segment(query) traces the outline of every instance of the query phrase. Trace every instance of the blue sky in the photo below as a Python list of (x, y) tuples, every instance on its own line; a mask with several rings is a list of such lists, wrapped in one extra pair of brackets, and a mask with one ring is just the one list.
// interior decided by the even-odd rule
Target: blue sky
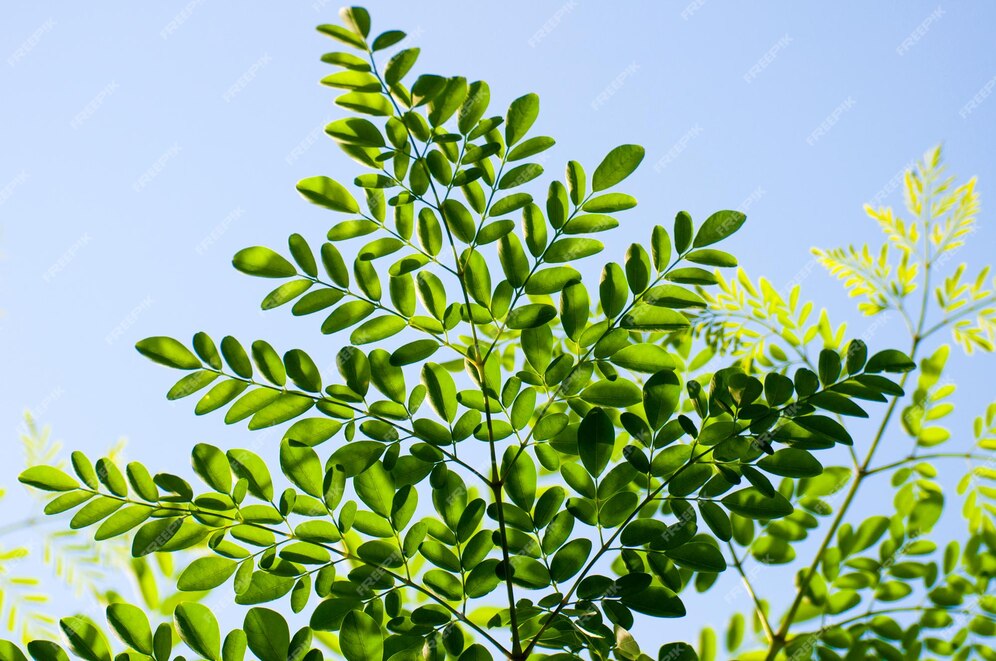
[[(316, 84), (329, 70), (318, 58), (334, 46), (313, 27), (336, 19), (337, 5), (319, 0), (277, 4), (195, 0), (154, 4), (44, 2), (8, 4), (0, 25), (0, 256), (0, 328), (4, 376), (0, 389), (0, 428), (7, 429), (0, 484), (13, 487), (21, 458), (15, 429), (29, 408), (69, 446), (97, 455), (121, 436), (128, 437), (128, 456), (161, 470), (187, 471), (189, 447), (201, 440), (232, 448), (253, 442), (244, 428), (225, 427), (220, 416), (195, 419), (190, 402), (167, 403), (163, 394), (177, 376), (146, 362), (132, 348), (141, 337), (164, 334), (186, 339), (199, 330), (304, 348), (331, 367), (337, 345), (283, 310), (262, 314), (257, 305), (267, 289), (231, 269), (231, 254), (248, 244), (284, 247), (288, 233), (300, 232), (317, 244), (331, 221), (327, 213), (302, 201), (294, 190), (296, 180), (319, 173), (347, 182), (360, 171), (320, 131), (339, 115), (331, 91)], [(978, 175), (984, 210), (993, 189), (996, 55), (990, 41), (996, 6), (983, 2), (940, 5), (933, 2), (812, 4), (784, 2), (738, 3), (727, 0), (615, 3), (553, 0), (524, 3), (370, 2), (375, 29), (403, 28), (422, 49), (419, 70), (489, 81), (496, 113), (523, 92), (539, 93), (542, 113), (533, 131), (558, 139), (544, 166), (555, 177), (569, 158), (592, 167), (614, 145), (636, 141), (648, 150), (645, 164), (625, 185), (641, 202), (605, 250), (612, 259), (684, 208), (700, 221), (717, 208), (747, 208), (748, 224), (728, 245), (749, 272), (785, 284), (802, 275), (804, 295), (828, 307), (835, 322), (847, 321), (856, 336), (869, 326), (836, 283), (810, 263), (809, 247), (880, 241), (877, 226), (860, 211), (864, 202), (901, 203), (892, 180), (905, 165), (941, 141), (952, 173)], [(970, 362), (955, 352), (952, 371), (964, 417), (978, 414), (994, 390), (981, 375), (989, 355)], [(980, 227), (958, 257), (979, 266), (991, 258), (996, 232), (983, 211)], [(15, 486), (0, 521), (19, 519), (31, 501)], [(903, 334), (897, 322), (875, 336), (884, 346)], [(705, 624), (717, 610), (702, 602), (691, 620)]]

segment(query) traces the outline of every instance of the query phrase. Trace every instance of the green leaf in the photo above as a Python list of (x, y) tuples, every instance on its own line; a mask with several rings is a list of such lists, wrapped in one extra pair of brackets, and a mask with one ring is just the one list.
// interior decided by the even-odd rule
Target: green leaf
[(673, 231), (674, 239), (674, 245), (679, 253), (684, 253), (691, 244), (694, 227), (692, 219), (690, 215), (687, 211), (681, 211), (676, 214)]
[(587, 325), (590, 309), (590, 305), (587, 290), (581, 282), (574, 282), (563, 289), (561, 300), (560, 318), (565, 332), (569, 338), (577, 340)]
[(707, 302), (699, 295), (685, 288), (674, 285), (660, 285), (651, 288), (645, 293), (643, 300), (648, 304), (661, 307), (681, 309), (688, 308), (707, 308)]
[(585, 211), (594, 214), (601, 214), (612, 213), (633, 208), (638, 204), (636, 198), (630, 195), (619, 193), (608, 193), (590, 199), (581, 207)]
[(124, 643), (141, 653), (151, 655), (153, 651), (153, 640), (151, 628), (148, 617), (142, 609), (134, 605), (126, 603), (116, 603), (108, 606), (106, 610), (107, 621)]
[(308, 397), (291, 393), (281, 393), (278, 397), (254, 414), (248, 426), (250, 430), (257, 430), (276, 425), (298, 417), (314, 406), (315, 401)]
[(330, 457), (329, 464), (342, 466), (347, 477), (353, 477), (361, 473), (375, 463), (385, 451), (385, 444), (375, 441), (354, 441), (337, 449)]
[(576, 161), (569, 161), (566, 167), (566, 180), (571, 202), (575, 205), (580, 205), (581, 201), (586, 197), (586, 174), (581, 164)]
[(892, 372), (897, 373), (908, 372), (916, 368), (916, 364), (907, 355), (900, 351), (892, 349), (888, 349), (877, 353), (870, 358), (865, 366), (865, 373)]
[(597, 477), (605, 470), (611, 458), (615, 443), (615, 430), (611, 419), (602, 408), (594, 407), (584, 417), (579, 425), (577, 434), (578, 450), (582, 463), (590, 474)]
[(509, 151), (506, 160), (512, 162), (529, 157), (546, 150), (554, 146), (555, 142), (554, 138), (543, 136), (537, 136), (524, 141), (513, 149)]
[(808, 397), (806, 401), (811, 404), (822, 409), (835, 413), (856, 417), (865, 418), (869, 417), (867, 412), (865, 411), (851, 399), (837, 392), (826, 391), (822, 391)]
[(226, 453), (230, 466), (237, 477), (246, 479), (248, 483), (248, 489), (251, 494), (267, 502), (273, 498), (273, 487), (271, 477), (266, 464), (259, 456), (249, 450), (239, 449), (233, 449)]
[(825, 387), (835, 383), (841, 372), (841, 363), (840, 356), (834, 351), (830, 349), (822, 349), (819, 358), (818, 372), (820, 381)]
[(660, 226), (655, 226), (652, 232), (651, 245), (651, 249), (653, 260), (653, 264), (658, 271), (664, 271), (667, 267), (669, 263), (672, 251), (671, 238), (665, 229)]
[(221, 346), (221, 351), (224, 358), (233, 371), (239, 376), (246, 379), (252, 378), (253, 372), (253, 368), (245, 349), (237, 339), (231, 336), (227, 336), (222, 339)]
[(135, 346), (139, 353), (157, 363), (178, 369), (190, 370), (202, 368), (200, 360), (182, 344), (173, 338), (159, 336), (147, 338), (139, 341)]
[[(28, 661), (24, 654), (13, 642), (5, 640), (0, 640), (0, 657), (12, 661)], [(62, 661), (62, 659), (52, 654), (51, 661)], [(35, 657), (36, 661), (50, 661), (44, 658)], [(30, 643), (29, 650), (30, 652)]]
[(245, 618), (243, 628), (245, 632), (249, 649), (262, 661), (287, 661), (290, 644), (290, 635), (288, 625), (284, 617), (275, 611), (265, 608), (255, 607), (248, 610)]
[(604, 248), (604, 244), (596, 239), (582, 238), (565, 238), (556, 241), (547, 248), (544, 260), (550, 263), (561, 263), (572, 262), (601, 252)]
[(309, 355), (300, 349), (292, 349), (284, 354), (283, 361), (286, 369), (286, 373), (297, 386), (303, 390), (311, 392), (320, 392), (322, 388), (321, 376), (317, 366)]
[(640, 590), (623, 593), (621, 600), (624, 605), (633, 610), (654, 617), (683, 617), (686, 613), (685, 607), (678, 596), (668, 588), (655, 586), (651, 586)]
[(154, 645), (155, 657), (158, 659), (169, 659), (173, 644), (173, 628), (171, 624), (163, 621), (157, 628), (154, 635)]
[(389, 518), (391, 514), (396, 482), (381, 462), (376, 462), (363, 472), (355, 477), (354, 486), (360, 499), (374, 511), (385, 518)]
[(641, 402), (643, 396), (642, 392), (638, 386), (632, 382), (621, 379), (613, 380), (601, 380), (585, 388), (581, 395), (582, 399), (594, 405), (618, 408), (624, 408)]
[(821, 474), (823, 470), (822, 464), (811, 454), (806, 450), (794, 448), (783, 448), (770, 455), (763, 458), (758, 462), (758, 466), (768, 472), (781, 476), (794, 478), (813, 477)]
[(94, 539), (99, 542), (125, 533), (147, 520), (152, 513), (151, 509), (143, 505), (135, 505), (119, 509), (102, 523), (94, 533)]
[(791, 379), (781, 374), (774, 372), (770, 372), (765, 376), (764, 383), (764, 392), (766, 400), (770, 406), (778, 406), (788, 401), (791, 397), (794, 391), (794, 385)]
[(347, 661), (382, 661), (384, 657), (384, 642), (381, 628), (373, 618), (361, 610), (350, 610), (343, 619), (339, 637), (339, 641), (342, 653)]
[(746, 217), (741, 211), (724, 210), (712, 214), (700, 227), (694, 238), (693, 247), (698, 248), (716, 243), (733, 234), (744, 224)]
[(504, 215), (518, 210), (531, 204), (533, 199), (532, 196), (526, 193), (513, 193), (495, 201), (488, 213), (489, 216), (494, 217)]
[(669, 420), (676, 410), (681, 397), (681, 385), (680, 380), (674, 371), (665, 369), (654, 374), (644, 385), (642, 398), (647, 419), (653, 429), (660, 429)]
[(582, 214), (574, 217), (564, 226), (563, 230), (565, 234), (583, 234), (603, 232), (618, 227), (619, 221), (615, 218), (608, 215), (596, 213), (590, 213), (588, 214)]
[(18, 478), (21, 483), (43, 490), (58, 492), (70, 491), (79, 488), (80, 484), (73, 478), (60, 470), (50, 466), (34, 466), (23, 471)]
[(218, 661), (220, 654), (220, 633), (218, 623), (210, 608), (202, 604), (194, 602), (183, 602), (176, 606), (174, 613), (174, 623), (181, 638), (192, 650), (211, 661)]
[(254, 246), (237, 251), (232, 261), (234, 267), (241, 272), (254, 276), (272, 278), (284, 278), (296, 275), (297, 271), (293, 264), (276, 252), (269, 248), (261, 246)]
[(448, 199), (443, 202), (441, 208), (444, 221), (448, 227), (456, 237), (465, 243), (469, 243), (473, 241), (476, 233), (476, 225), (470, 212), (462, 203), (455, 199)]
[(305, 418), (294, 423), (285, 433), (284, 438), (291, 440), (303, 445), (316, 446), (326, 441), (340, 431), (342, 423), (324, 418)]
[(508, 447), (503, 458), (502, 468), (504, 485), (508, 495), (512, 502), (527, 511), (531, 509), (535, 500), (537, 485), (537, 470), (532, 458), (526, 451), (519, 453), (516, 447)]
[(346, 213), (360, 213), (360, 208), (355, 199), (344, 186), (329, 177), (317, 176), (304, 179), (298, 182), (297, 189), (303, 197), (313, 203), (335, 211)]
[(626, 144), (617, 147), (610, 151), (597, 167), (593, 174), (592, 183), (592, 188), (595, 192), (607, 189), (624, 180), (638, 167), (645, 155), (645, 149), (640, 145)]
[(216, 556), (207, 556), (196, 559), (182, 571), (177, 580), (177, 589), (184, 591), (202, 591), (212, 589), (222, 584), (234, 573), (238, 566), (237, 562), (227, 558)]
[(325, 127), (325, 132), (338, 142), (368, 147), (380, 148), (385, 145), (384, 138), (377, 126), (365, 118), (349, 117), (332, 122)]
[(429, 402), (438, 415), (451, 424), (455, 418), (457, 410), (456, 387), (452, 376), (441, 366), (435, 363), (426, 363), (421, 373), (422, 383), (426, 386)]
[(714, 274), (704, 269), (693, 267), (686, 267), (672, 270), (665, 277), (667, 280), (683, 284), (690, 284), (706, 286), (718, 284), (718, 280)]
[(773, 519), (780, 518), (790, 515), (794, 510), (792, 504), (783, 496), (777, 493), (772, 497), (767, 497), (754, 487), (748, 487), (725, 496), (722, 500), (723, 505), (733, 512), (747, 518), (756, 519)]
[(167, 400), (174, 401), (189, 396), (205, 387), (219, 376), (216, 372), (205, 370), (199, 370), (186, 375), (176, 382), (167, 394)]
[[(27, 647), (28, 653), (34, 661), (70, 661), (69, 656), (61, 646), (54, 642), (41, 640), (34, 640), (27, 643)], [(0, 658), (7, 659), (10, 661), (27, 661), (22, 653), (10, 643), (7, 641), (0, 641)]]
[(336, 104), (353, 111), (378, 117), (389, 116), (393, 115), (393, 108), (389, 100), (378, 93), (350, 92), (340, 96), (335, 99)]
[(458, 118), (458, 127), (461, 133), (465, 135), (471, 132), (482, 118), (490, 102), (490, 89), (487, 83), (482, 80), (470, 83), (466, 100), (461, 105), (457, 112)]
[(691, 542), (674, 549), (666, 550), (665, 555), (680, 566), (694, 571), (719, 573), (726, 570), (727, 564), (719, 549), (711, 544), (702, 542)]
[(684, 314), (671, 309), (642, 304), (635, 306), (621, 318), (620, 325), (624, 329), (646, 332), (669, 331), (685, 329), (691, 324)]
[(195, 471), (210, 487), (221, 493), (229, 493), (232, 487), (231, 470), (224, 453), (218, 448), (209, 444), (199, 443), (193, 449), (191, 455), (192, 464)]
[(404, 39), (406, 35), (403, 31), (395, 30), (389, 30), (377, 36), (374, 40), (371, 46), (371, 50), (376, 51), (382, 50), (388, 48)]
[(309, 446), (297, 443), (288, 439), (283, 439), (280, 444), (280, 464), (282, 472), (297, 486), (307, 494), (317, 497), (322, 497), (324, 491), (323, 486), (324, 473), (321, 462), (316, 452)]
[(448, 120), (454, 114), (467, 98), (468, 88), (466, 78), (456, 76), (447, 78), (445, 87), (440, 92), (436, 94), (430, 102), (427, 118), (433, 127), (438, 127)]
[(732, 537), (732, 525), (729, 517), (723, 509), (715, 503), (710, 501), (699, 501), (699, 509), (703, 519), (714, 534), (723, 541), (729, 541)]
[(610, 261), (603, 269), (599, 286), (599, 300), (605, 314), (608, 318), (614, 318), (624, 309), (628, 298), (628, 286), (625, 274), (621, 266)]
[(738, 263), (736, 258), (732, 255), (723, 251), (712, 249), (701, 249), (692, 251), (686, 255), (686, 259), (691, 262), (711, 266), (725, 268), (736, 267)]
[(100, 629), (84, 616), (62, 618), (58, 623), (66, 638), (71, 650), (78, 656), (88, 661), (111, 661), (112, 653), (107, 641)]
[(867, 346), (864, 341), (857, 339), (849, 341), (846, 352), (846, 369), (848, 374), (853, 375), (860, 371), (865, 364), (867, 359)]
[(564, 581), (576, 575), (584, 566), (592, 550), (592, 544), (590, 540), (582, 538), (573, 540), (564, 545), (554, 556), (551, 562), (550, 574), (552, 579), (559, 582)]
[(676, 358), (659, 345), (650, 343), (639, 343), (626, 346), (612, 354), (610, 358), (611, 362), (616, 365), (632, 371), (651, 374), (664, 370), (675, 370), (678, 365)]
[(870, 547), (878, 541), (889, 528), (889, 518), (882, 516), (874, 516), (867, 519), (860, 524), (846, 545), (846, 550), (841, 550), (847, 555), (858, 553)]
[(514, 100), (510, 105), (505, 122), (505, 142), (510, 147), (523, 138), (538, 116), (539, 108), (539, 98), (535, 93), (530, 93)]
[(244, 661), (247, 644), (247, 638), (244, 631), (240, 629), (234, 629), (225, 637), (222, 648), (222, 657), (223, 661)]
[(362, 38), (345, 29), (341, 26), (329, 24), (318, 25), (316, 29), (327, 36), (334, 38), (342, 42), (360, 49), (364, 49), (364, 43)]
[(539, 327), (545, 325), (557, 317), (557, 310), (552, 305), (537, 303), (523, 305), (516, 308), (511, 311), (507, 318), (507, 325), (509, 329), (519, 330)]

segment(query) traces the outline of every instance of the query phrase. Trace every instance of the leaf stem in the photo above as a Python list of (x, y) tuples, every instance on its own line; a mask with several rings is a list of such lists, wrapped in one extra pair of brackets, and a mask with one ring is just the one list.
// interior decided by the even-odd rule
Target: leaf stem
[(734, 565), (741, 578), (746, 590), (754, 602), (756, 614), (766, 637), (769, 643), (774, 639), (774, 633), (766, 614), (763, 605), (754, 589), (752, 584), (744, 569), (742, 562), (738, 556), (731, 542), (727, 541), (727, 545), (734, 563)]

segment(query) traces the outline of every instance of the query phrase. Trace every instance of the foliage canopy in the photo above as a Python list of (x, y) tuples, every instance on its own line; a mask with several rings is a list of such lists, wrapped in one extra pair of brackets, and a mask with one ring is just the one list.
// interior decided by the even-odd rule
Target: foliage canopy
[[(907, 180), (913, 222), (903, 223), (889, 209), (870, 210), (891, 240), (876, 258), (868, 249), (816, 252), (872, 315), (894, 310), (910, 324), (912, 349), (872, 349), (831, 325), (825, 310), (810, 324), (813, 307), (736, 271), (737, 258), (717, 247), (745, 223), (744, 213), (720, 209), (698, 224), (684, 211), (603, 267), (596, 287), (580, 271), (605, 249), (598, 235), (616, 228), (638, 201), (618, 188), (643, 160), (642, 146), (616, 146), (589, 173), (573, 160), (539, 199), (526, 190), (545, 173), (537, 159), (555, 140), (530, 133), (540, 108), (536, 94), (518, 97), (503, 114), (489, 114), (490, 90), (485, 82), (413, 72), (419, 49), (394, 49), (406, 35), (394, 29), (374, 36), (365, 9), (342, 11), (343, 25), (321, 25), (318, 30), (348, 48), (322, 56), (336, 71), (322, 79), (349, 114), (325, 130), (365, 171), (349, 186), (320, 175), (298, 182), (300, 195), (338, 217), (317, 250), (300, 234), (290, 235), (286, 253), (257, 245), (237, 252), (232, 263), (243, 274), (281, 281), (261, 302), (266, 310), (288, 305), (293, 316), (320, 316), (323, 335), (350, 333), (334, 359), (339, 378), (330, 383), (318, 360), (302, 350), (197, 333), (189, 345), (169, 337), (147, 337), (136, 348), (152, 361), (187, 372), (168, 392), (169, 400), (198, 395), (195, 414), (223, 413), (225, 422), (258, 430), (283, 425), (276, 468), (252, 451), (197, 444), (190, 455), (198, 486), (179, 476), (73, 454), (73, 473), (41, 464), (22, 473), (22, 483), (54, 493), (46, 513), (73, 512), (72, 528), (93, 528), (97, 541), (127, 536), (137, 559), (191, 549), (201, 552), (176, 578), (180, 591), (222, 590), (246, 610), (242, 626), (224, 634), (212, 608), (193, 600), (177, 603), (171, 622), (154, 623), (141, 608), (120, 601), (107, 606), (107, 628), (81, 615), (60, 621), (71, 653), (87, 661), (180, 659), (175, 644), (211, 661), (240, 661), (249, 652), (263, 661), (318, 661), (330, 647), (349, 661), (512, 658), (708, 659), (715, 654), (714, 633), (705, 631), (696, 651), (687, 641), (635, 640), (636, 620), (683, 617), (685, 589), (708, 590), (729, 567), (740, 573), (750, 593), (756, 640), (744, 641), (745, 617), (736, 615), (727, 629), (726, 647), (739, 658), (903, 658), (900, 648), (993, 656), (968, 639), (996, 632), (987, 588), (995, 545), (990, 488), (968, 482), (970, 542), (945, 548), (942, 565), (930, 559), (938, 546), (926, 538), (942, 513), (943, 497), (921, 450), (948, 440), (931, 422), (948, 413), (941, 373), (948, 351), (942, 347), (924, 359), (903, 425), (915, 443), (909, 458), (888, 466), (872, 461), (926, 339), (949, 325), (965, 349), (993, 350), (993, 295), (985, 272), (969, 285), (960, 266), (935, 292), (926, 276), (969, 232), (977, 209), (973, 182), (957, 187), (943, 177), (937, 150)], [(798, 544), (815, 532), (827, 533), (779, 624), (743, 569), (750, 556), (768, 566), (794, 562)], [(866, 477), (893, 470), (897, 513), (850, 524), (844, 517)], [(984, 610), (953, 639), (934, 642), (920, 633), (950, 621), (974, 594)], [(902, 601), (920, 580), (930, 603), (909, 610), (920, 619), (903, 627), (875, 604)], [(867, 416), (884, 406), (882, 428), (870, 443), (849, 433), (846, 421)], [(995, 407), (975, 427), (981, 456), (993, 449)], [(37, 661), (69, 658), (55, 642), (34, 640), (26, 650)], [(925, 308), (934, 291), (945, 316), (931, 328)], [(855, 466), (823, 466), (838, 445)], [(906, 298), (919, 287), (925, 293), (921, 310), (911, 316)], [(0, 643), (3, 659), (26, 659), (14, 643)], [(864, 603), (865, 615), (833, 618)], [(972, 473), (991, 480), (991, 467)]]

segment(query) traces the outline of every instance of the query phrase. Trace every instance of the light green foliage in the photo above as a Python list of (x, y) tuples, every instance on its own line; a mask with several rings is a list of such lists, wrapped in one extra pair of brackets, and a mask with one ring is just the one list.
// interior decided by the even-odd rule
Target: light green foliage
[[(322, 176), (303, 179), (297, 191), (334, 218), (322, 245), (293, 233), (285, 251), (255, 245), (234, 255), (236, 270), (279, 282), (262, 300), (264, 310), (287, 306), (294, 316), (318, 315), (321, 333), (349, 338), (334, 354), (337, 379), (321, 372), (333, 355), (312, 356), (299, 349), (197, 333), (189, 344), (165, 336), (142, 339), (136, 349), (156, 363), (187, 372), (167, 393), (171, 400), (197, 395), (194, 410), (257, 430), (281, 425), (277, 466), (249, 450), (196, 445), (191, 454), (195, 480), (105, 460), (99, 482), (78, 465), (71, 473), (33, 467), (21, 480), (76, 502), (73, 526), (94, 529), (97, 539), (129, 534), (134, 557), (168, 554), (206, 544), (208, 552), (179, 573), (180, 590), (217, 590), (245, 609), (242, 627), (224, 634), (212, 610), (194, 603), (177, 603), (172, 622), (153, 627), (137, 609), (108, 612), (113, 638), (88, 619), (62, 620), (73, 654), (108, 661), (111, 647), (135, 658), (175, 659), (174, 643), (212, 661), (238, 661), (248, 651), (263, 661), (318, 661), (330, 647), (349, 661), (455, 659), (712, 658), (718, 643), (712, 631), (703, 632), (696, 652), (688, 643), (633, 638), (636, 619), (683, 617), (683, 591), (709, 589), (745, 547), (775, 563), (791, 558), (794, 543), (816, 525), (811, 511), (841, 476), (820, 462), (823, 451), (856, 443), (836, 417), (867, 417), (872, 406), (893, 400), (914, 363), (899, 351), (870, 349), (824, 324), (813, 333), (793, 301), (773, 317), (793, 316), (802, 345), (819, 334), (827, 341), (817, 360), (787, 372), (785, 359), (730, 363), (720, 348), (702, 342), (703, 309), (732, 291), (720, 270), (738, 264), (722, 243), (747, 220), (740, 211), (720, 210), (699, 221), (680, 211), (669, 228), (635, 219), (637, 200), (619, 189), (644, 159), (643, 147), (622, 144), (588, 167), (574, 161), (540, 193), (533, 182), (546, 173), (536, 157), (555, 143), (531, 132), (541, 103), (529, 93), (496, 110), (485, 82), (412, 72), (419, 55), (396, 30), (374, 36), (366, 10), (344, 9), (343, 24), (318, 28), (347, 49), (321, 58), (336, 69), (321, 82), (339, 91), (335, 103), (351, 114), (328, 125), (327, 132), (364, 171), (349, 186)], [(643, 236), (614, 261), (595, 262), (605, 247), (598, 235), (625, 223)]]
[[(842, 280), (851, 295), (865, 299), (858, 306), (867, 315), (903, 319), (910, 333), (910, 356), (919, 361), (915, 389), (907, 387), (908, 373), (892, 384), (868, 373), (840, 391), (854, 399), (885, 402), (894, 396), (870, 441), (850, 438), (852, 466), (828, 466), (817, 475), (802, 478), (788, 500), (797, 507), (791, 515), (753, 527), (733, 527), (730, 549), (754, 604), (754, 638), (745, 635), (745, 616), (737, 613), (727, 625), (726, 648), (740, 660), (767, 659), (996, 658), (990, 640), (996, 632), (996, 609), (990, 581), (996, 570), (996, 528), (993, 523), (996, 471), (992, 470), (996, 403), (974, 422), (975, 446), (965, 442), (966, 424), (949, 430), (955, 385), (944, 373), (951, 349), (945, 343), (928, 348), (928, 340), (947, 328), (965, 353), (993, 352), (995, 301), (986, 266), (969, 282), (963, 282), (968, 266), (946, 267), (973, 228), (979, 205), (974, 178), (961, 186), (945, 175), (939, 149), (933, 149), (906, 176), (906, 206), (913, 220), (902, 220), (891, 208), (865, 209), (887, 236), (882, 246), (813, 251), (821, 264)], [(807, 366), (827, 378), (840, 367), (827, 348), (838, 348), (844, 329), (833, 330), (823, 310), (814, 323), (812, 303), (801, 304), (801, 286), (795, 283), (786, 299), (763, 278), (756, 285), (741, 271), (735, 280), (721, 282), (720, 293), (700, 292), (710, 305), (696, 328), (716, 353), (737, 357), (745, 368)], [(767, 565), (791, 564), (797, 570), (794, 596), (777, 619), (773, 605), (755, 585), (745, 564), (750, 558)], [(938, 524), (946, 508), (945, 482), (951, 483), (966, 461), (970, 469), (958, 483), (967, 530), (964, 535), (940, 534)], [(878, 506), (857, 495), (866, 481), (883, 479), (891, 474), (892, 504)], [(896, 351), (866, 359), (864, 351), (846, 351), (845, 366), (864, 364), (866, 369), (910, 360)], [(815, 552), (800, 557), (796, 543), (813, 535), (820, 539)], [(888, 438), (894, 411), (907, 438)], [(843, 416), (853, 412), (840, 400), (831, 411)], [(817, 339), (825, 348), (815, 357)]]
[[(122, 587), (122, 575), (136, 587), (135, 595), (146, 610), (171, 615), (174, 599), (160, 594), (162, 579), (173, 580), (172, 557), (163, 555), (150, 562), (144, 558), (131, 558), (126, 537), (117, 537), (95, 546), (84, 531), (73, 528), (54, 528), (41, 517), (29, 516), (15, 521), (0, 529), (0, 539), (14, 538), (16, 546), (0, 546), (0, 612), (5, 630), (25, 641), (45, 636), (57, 636), (58, 622), (51, 612), (59, 602), (52, 593), (62, 592), (83, 603), (107, 605), (125, 598), (117, 591)], [(29, 468), (21, 476), (21, 481), (46, 491), (67, 490), (63, 495), (50, 501), (45, 509), (45, 514), (56, 515), (78, 506), (90, 498), (77, 488), (81, 482), (98, 484), (97, 472), (80, 453), (74, 451), (69, 462), (63, 458), (62, 443), (52, 440), (49, 428), (39, 428), (30, 414), (26, 414), (20, 439)], [(19, 566), (33, 560), (51, 570), (54, 583), (39, 575), (25, 576)], [(108, 451), (108, 462), (121, 456), (125, 444), (120, 440)], [(80, 479), (73, 478), (65, 472), (70, 464), (78, 468)]]

